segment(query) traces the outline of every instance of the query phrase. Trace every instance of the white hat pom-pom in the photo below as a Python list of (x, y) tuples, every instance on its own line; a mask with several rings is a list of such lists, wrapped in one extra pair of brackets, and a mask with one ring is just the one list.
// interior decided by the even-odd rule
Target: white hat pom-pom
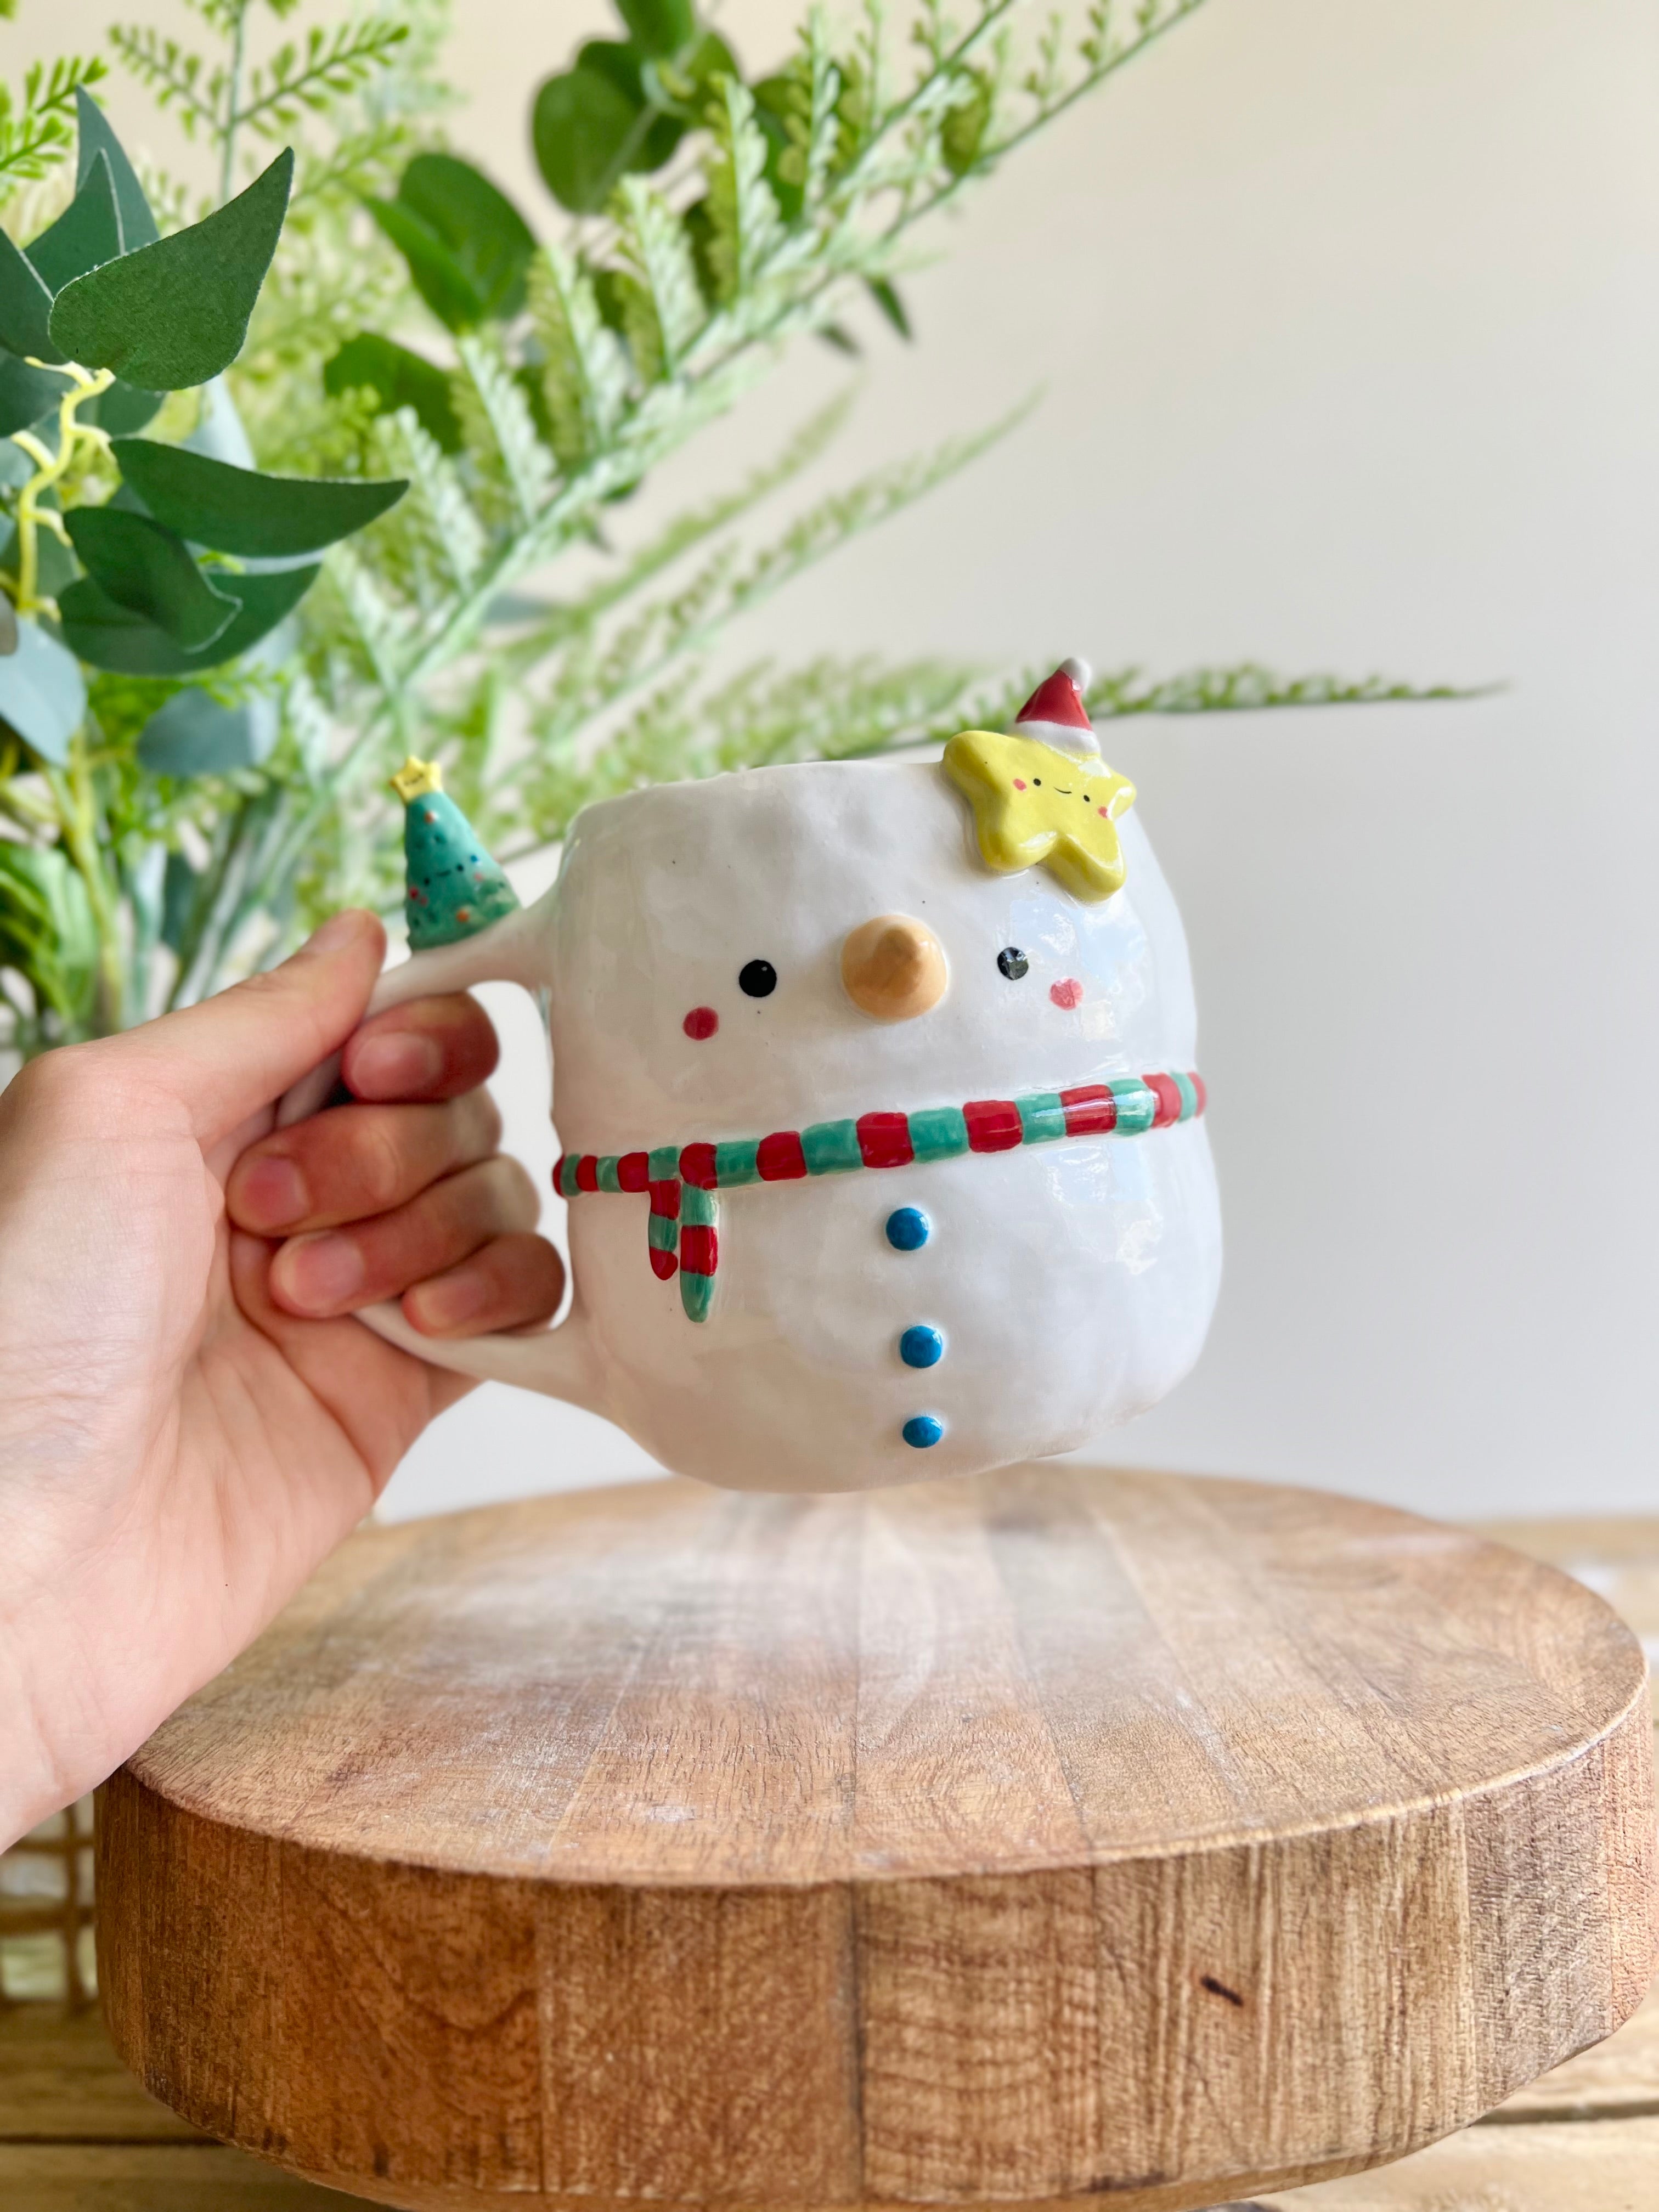
[(1086, 694), (1092, 679), (1092, 670), (1090, 663), (1080, 656), (1070, 656), (1060, 664), (1060, 671), (1071, 678), (1080, 692)]

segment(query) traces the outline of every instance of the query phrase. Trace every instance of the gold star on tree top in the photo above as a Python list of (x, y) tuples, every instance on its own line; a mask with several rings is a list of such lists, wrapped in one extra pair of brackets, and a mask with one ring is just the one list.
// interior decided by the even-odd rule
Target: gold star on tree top
[(945, 747), (942, 763), (946, 775), (971, 804), (978, 848), (988, 866), (1002, 873), (1043, 864), (1066, 890), (1084, 902), (1103, 902), (1121, 889), (1127, 872), (1115, 821), (1133, 803), (1136, 790), (1128, 779), (1110, 770), (1097, 755), (1085, 757), (1062, 753), (1036, 739), (969, 730), (954, 736)]
[(406, 757), (403, 768), (390, 778), (392, 787), (405, 805), (417, 799), (442, 790), (442, 771), (440, 763), (424, 762), (411, 754)]

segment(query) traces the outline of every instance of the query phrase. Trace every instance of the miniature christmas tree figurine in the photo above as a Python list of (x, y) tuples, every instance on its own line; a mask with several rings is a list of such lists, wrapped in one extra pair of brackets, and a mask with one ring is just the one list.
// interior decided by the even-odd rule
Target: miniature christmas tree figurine
[(391, 781), (405, 805), (406, 916), (410, 950), (419, 951), (465, 939), (518, 908), (520, 902), (498, 864), (485, 850), (466, 817), (442, 791), (441, 768), (410, 756)]

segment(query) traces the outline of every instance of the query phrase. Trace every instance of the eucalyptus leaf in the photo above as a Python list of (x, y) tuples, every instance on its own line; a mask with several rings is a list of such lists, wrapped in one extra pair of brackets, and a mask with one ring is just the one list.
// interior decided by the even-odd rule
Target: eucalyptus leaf
[(428, 223), (399, 201), (368, 198), (363, 204), (373, 220), (404, 256), (418, 295), (447, 329), (458, 332), (474, 328), (487, 316), (484, 302), (461, 264)]
[[(39, 529), (36, 538), (37, 559), (37, 592), (41, 598), (56, 599), (58, 592), (80, 573), (74, 556), (50, 526)], [(17, 530), (14, 526), (0, 549), (0, 569), (15, 575), (18, 568), (19, 544)]]
[(446, 153), (422, 153), (410, 161), (400, 180), (398, 200), (422, 219), (445, 244), (469, 276), (491, 318), (511, 316), (523, 309), (526, 294), (526, 271), (535, 248), (535, 239), (516, 208), (480, 171), (468, 163)]
[(216, 591), (181, 538), (148, 516), (106, 507), (74, 509), (65, 520), (76, 552), (96, 584), (121, 606), (151, 621), (186, 651), (200, 651), (222, 636), (240, 611), (239, 603)]
[(260, 765), (270, 751), (277, 721), (276, 702), (262, 696), (232, 706), (223, 703), (198, 686), (180, 690), (151, 716), (140, 735), (136, 753), (141, 765), (151, 773), (176, 777), (227, 773), (234, 769)]
[[(659, 101), (662, 88), (654, 69), (647, 85), (642, 54), (633, 46), (615, 41), (591, 40), (579, 48), (575, 68), (588, 68), (609, 78), (623, 94), (636, 115)], [(657, 106), (657, 110), (643, 125), (643, 134), (626, 164), (627, 169), (648, 172), (663, 167), (676, 150), (691, 120), (690, 114)], [(705, 39), (702, 46), (718, 46), (721, 54), (728, 54), (720, 41)]]
[(131, 252), (155, 241), (160, 235), (155, 219), (129, 159), (102, 110), (82, 87), (77, 86), (76, 95), (78, 130), (76, 187), (84, 182), (94, 156), (101, 152), (109, 165), (119, 212), (125, 250)]
[(324, 389), (332, 396), (351, 390), (369, 390), (375, 395), (378, 413), (392, 413), (405, 406), (412, 408), (422, 426), (445, 453), (459, 453), (464, 441), (453, 404), (448, 374), (416, 352), (376, 333), (364, 332), (347, 342), (324, 367)]
[(247, 324), (281, 231), (293, 173), (294, 155), (286, 149), (245, 191), (200, 222), (74, 280), (57, 296), (50, 319), (51, 338), (68, 356), (89, 366), (112, 368), (128, 383), (149, 390), (180, 389), (206, 382), (234, 360), (245, 339)]
[(628, 98), (612, 76), (591, 67), (580, 67), (548, 78), (538, 91), (532, 115), (532, 143), (537, 161), (547, 185), (562, 205), (575, 214), (599, 212), (644, 140), (649, 111)]
[[(53, 410), (70, 384), (68, 380), (48, 370), (36, 369), (11, 354), (0, 355), (0, 439), (9, 439), (13, 432), (27, 428)], [(34, 467), (26, 456), (18, 455), (25, 463), (25, 477)]]
[(237, 600), (241, 610), (224, 632), (206, 648), (192, 653), (183, 649), (160, 628), (112, 600), (91, 577), (81, 579), (58, 597), (65, 641), (83, 661), (116, 672), (147, 676), (190, 675), (221, 665), (249, 649), (282, 622), (321, 572), (317, 565), (260, 574), (220, 575), (216, 588)]
[(112, 447), (125, 481), (137, 491), (152, 516), (183, 538), (222, 551), (250, 557), (284, 557), (313, 553), (364, 526), (396, 503), (408, 488), (405, 480), (314, 479), (280, 477), (237, 467), (171, 445), (122, 438)]
[(18, 617), (16, 649), (0, 659), (0, 717), (43, 759), (59, 767), (67, 760), (70, 743), (85, 715), (87, 698), (84, 679), (76, 658), (29, 617)]
[(165, 394), (133, 386), (118, 379), (110, 387), (79, 409), (76, 419), (83, 423), (91, 423), (112, 437), (129, 435), (146, 427), (165, 402)]
[(163, 880), (161, 939), (174, 953), (181, 952), (194, 915), (203, 878), (183, 851), (174, 848), (167, 852)]
[(18, 357), (30, 356), (55, 364), (66, 357), (52, 342), (49, 331), (52, 293), (28, 258), (3, 230), (0, 230), (0, 345)]
[(59, 217), (26, 247), (27, 256), (46, 286), (54, 295), (75, 279), (122, 256), (124, 241), (113, 180), (108, 159), (100, 149), (93, 157), (75, 198)]
[(692, 0), (615, 0), (618, 10), (635, 44), (653, 58), (670, 58), (680, 52), (696, 37), (697, 27)]

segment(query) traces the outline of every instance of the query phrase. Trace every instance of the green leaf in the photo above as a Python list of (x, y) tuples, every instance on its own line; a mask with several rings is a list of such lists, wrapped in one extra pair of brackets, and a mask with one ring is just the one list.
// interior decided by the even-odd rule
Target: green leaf
[[(49, 526), (37, 532), (37, 590), (41, 598), (55, 599), (62, 588), (75, 580), (79, 571), (74, 555)], [(15, 575), (17, 570), (19, 554), (18, 532), (14, 526), (0, 550), (0, 569)]]
[(365, 204), (376, 222), (404, 255), (415, 283), (428, 307), (454, 331), (470, 329), (486, 320), (515, 315), (525, 304), (525, 270), (534, 249), (533, 237), (512, 204), (475, 167), (452, 156), (426, 153), (408, 164), (394, 201), (368, 199)]
[(408, 488), (406, 480), (314, 479), (280, 477), (240, 467), (178, 447), (145, 440), (117, 440), (112, 449), (124, 477), (159, 522), (193, 542), (245, 557), (282, 558), (314, 552), (364, 526), (396, 503)]
[(95, 988), (98, 957), (97, 933), (85, 882), (59, 847), (40, 848), (9, 840), (0, 841), (0, 963), (15, 969), (28, 979), (38, 1000), (72, 1027), (83, 1022), (90, 1012)]
[(40, 758), (61, 767), (66, 760), (70, 744), (86, 712), (86, 685), (75, 656), (27, 617), (18, 618), (16, 650), (0, 659), (0, 716)]
[(106, 390), (79, 410), (76, 419), (82, 423), (91, 423), (112, 437), (129, 435), (144, 428), (154, 417), (164, 403), (164, 394), (140, 389), (118, 380)]
[(222, 595), (199, 568), (182, 539), (149, 517), (110, 507), (72, 510), (65, 520), (75, 549), (94, 580), (119, 605), (151, 621), (186, 651), (201, 651), (222, 635), (239, 612), (238, 603)]
[(121, 224), (109, 161), (100, 150), (93, 158), (76, 197), (64, 213), (26, 248), (28, 259), (48, 289), (54, 295), (88, 271), (119, 258), (124, 250)]
[(197, 899), (203, 878), (184, 852), (176, 848), (167, 852), (163, 879), (161, 940), (176, 953), (180, 952), (195, 912)]
[(416, 290), (428, 307), (449, 330), (458, 332), (475, 326), (484, 319), (484, 303), (459, 263), (428, 225), (398, 200), (365, 199), (364, 205), (374, 221), (404, 258)]
[[(578, 50), (575, 68), (588, 68), (609, 78), (629, 102), (643, 131), (635, 151), (627, 161), (629, 170), (652, 171), (665, 166), (684, 136), (691, 118), (661, 106), (664, 88), (653, 70), (652, 82), (648, 85), (644, 72), (644, 58), (634, 46), (610, 40), (589, 40)], [(654, 106), (656, 112), (646, 118), (641, 112)], [(705, 39), (704, 46), (719, 43)]]
[(539, 89), (532, 113), (532, 144), (541, 173), (558, 202), (573, 213), (599, 212), (643, 143), (647, 129), (647, 108), (629, 100), (612, 76), (591, 67), (580, 67), (549, 78)]
[(868, 291), (884, 317), (901, 337), (908, 342), (913, 338), (913, 331), (908, 313), (896, 290), (889, 279), (878, 276), (866, 279)]
[(131, 252), (156, 241), (160, 234), (152, 211), (127, 155), (101, 109), (82, 87), (77, 85), (76, 97), (78, 125), (77, 188), (83, 184), (95, 155), (103, 154), (111, 172), (120, 217), (125, 251)]
[(48, 325), (52, 303), (51, 292), (23, 252), (0, 229), (0, 343), (15, 356), (31, 356), (51, 362), (60, 362), (65, 357), (51, 341)]
[(451, 392), (449, 374), (416, 352), (376, 333), (364, 332), (347, 342), (324, 367), (324, 387), (330, 395), (365, 389), (374, 392), (379, 413), (392, 414), (406, 406), (413, 410), (422, 428), (444, 453), (459, 452), (463, 440)]
[(179, 691), (149, 718), (139, 737), (137, 751), (139, 763), (151, 773), (180, 778), (261, 765), (274, 743), (278, 719), (274, 701), (262, 696), (233, 706), (222, 703), (201, 688), (191, 686)]
[(0, 439), (8, 439), (13, 432), (27, 428), (54, 409), (64, 391), (69, 388), (69, 380), (49, 371), (36, 369), (9, 354), (0, 356)]
[(653, 58), (672, 58), (690, 45), (696, 35), (697, 27), (692, 0), (615, 0), (618, 10), (635, 44)]
[(82, 579), (58, 596), (64, 641), (85, 662), (120, 673), (149, 676), (188, 675), (222, 664), (251, 647), (283, 620), (321, 572), (317, 564), (270, 573), (220, 576), (216, 588), (240, 603), (241, 611), (209, 648), (193, 653), (182, 649), (163, 630), (110, 599), (90, 577)]
[(8, 657), (18, 650), (19, 633), (15, 610), (12, 601), (3, 591), (0, 591), (0, 657)]
[(445, 153), (422, 153), (409, 163), (401, 179), (397, 197), (447, 245), (485, 303), (485, 313), (493, 318), (507, 318), (522, 310), (525, 299), (525, 272), (536, 245), (533, 236), (515, 207), (478, 169)]
[(71, 360), (113, 369), (128, 382), (150, 391), (180, 389), (206, 382), (234, 360), (242, 347), (250, 315), (280, 234), (292, 179), (294, 157), (290, 149), (282, 153), (251, 186), (205, 220), (76, 279), (57, 296), (49, 324), (52, 340)]

